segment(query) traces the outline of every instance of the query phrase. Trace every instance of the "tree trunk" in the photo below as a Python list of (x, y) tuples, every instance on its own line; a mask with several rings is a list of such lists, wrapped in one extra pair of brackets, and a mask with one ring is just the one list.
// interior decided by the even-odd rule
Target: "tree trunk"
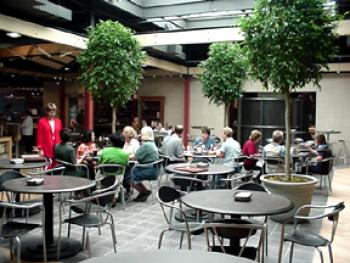
[(291, 162), (291, 150), (290, 152), (291, 144), (291, 134), (290, 130), (291, 126), (291, 120), (292, 114), (291, 116), (292, 106), (292, 101), (290, 97), (290, 93), (288, 91), (283, 94), (284, 95), (285, 105), (285, 120), (286, 136), (286, 140), (285, 159), (285, 173), (287, 177), (288, 180), (291, 180), (292, 178), (290, 166)]
[(112, 133), (115, 133), (116, 131), (117, 115), (117, 107), (113, 105), (112, 108), (112, 130), (111, 128)]
[(224, 108), (224, 127), (227, 127), (228, 125), (229, 114), (230, 104), (225, 103)]

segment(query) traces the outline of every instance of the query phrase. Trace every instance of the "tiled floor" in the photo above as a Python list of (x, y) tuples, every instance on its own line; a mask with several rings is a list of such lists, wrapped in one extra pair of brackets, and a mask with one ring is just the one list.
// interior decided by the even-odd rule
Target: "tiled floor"
[[(161, 230), (166, 227), (164, 219), (160, 208), (156, 201), (152, 202), (151, 197), (147, 202), (143, 203), (127, 202), (125, 211), (120, 205), (113, 209), (113, 213), (116, 223), (118, 244), (117, 247), (118, 252), (150, 250), (157, 250), (158, 237)], [(328, 196), (325, 191), (317, 189), (313, 198), (313, 203), (318, 204), (322, 204), (339, 200), (350, 200), (350, 195), (347, 189), (350, 179), (348, 175), (350, 174), (350, 169), (337, 169), (334, 178), (333, 188), (334, 192), (327, 201)], [(337, 235), (334, 244), (334, 255), (336, 263), (350, 262), (346, 242), (350, 242), (349, 223), (350, 216), (347, 209), (342, 214)], [(92, 256), (95, 257), (108, 254), (113, 253), (113, 250), (110, 231), (108, 225), (102, 229), (102, 235), (98, 235), (97, 229), (90, 232), (91, 238)], [(277, 257), (280, 234), (280, 225), (269, 220), (269, 253), (266, 258), (266, 262), (277, 262)], [(298, 263), (320, 262), (319, 257), (312, 248), (308, 248), (295, 246), (293, 262)], [(179, 233), (169, 233), (165, 235), (162, 249), (166, 249), (175, 250), (179, 249)], [(0, 239), (0, 262), (5, 263), (10, 262), (7, 243)], [(192, 249), (197, 250), (206, 250), (206, 246), (204, 236), (194, 236), (192, 240)], [(323, 232), (330, 229), (324, 224), (305, 224), (300, 227)], [(74, 257), (65, 259), (61, 262), (78, 262), (88, 258), (87, 252), (81, 252)], [(76, 239), (81, 239), (82, 229), (78, 227), (73, 227), (72, 232), (72, 237)], [(283, 252), (283, 262), (288, 262), (289, 248), (289, 244), (285, 244)], [(292, 226), (287, 226), (286, 233), (290, 230)], [(39, 230), (33, 235), (39, 235)], [(54, 221), (57, 225), (57, 216)], [(329, 259), (326, 255), (326, 263)], [(328, 254), (326, 249), (324, 255)], [(185, 241), (183, 246), (186, 248)], [(26, 238), (30, 238), (29, 234)]]

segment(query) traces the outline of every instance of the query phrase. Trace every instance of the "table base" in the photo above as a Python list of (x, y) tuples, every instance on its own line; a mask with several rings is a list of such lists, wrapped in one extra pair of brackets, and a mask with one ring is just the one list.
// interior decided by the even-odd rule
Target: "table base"
[[(22, 245), (22, 251), (21, 255), (22, 259), (30, 261), (43, 261), (43, 248), (42, 239), (38, 238), (37, 239), (24, 241)], [(72, 239), (66, 238), (61, 238), (61, 246), (60, 259), (70, 257), (76, 254), (81, 251), (82, 247), (80, 242)], [(55, 242), (47, 247), (47, 260), (57, 260), (57, 243), (55, 239)]]

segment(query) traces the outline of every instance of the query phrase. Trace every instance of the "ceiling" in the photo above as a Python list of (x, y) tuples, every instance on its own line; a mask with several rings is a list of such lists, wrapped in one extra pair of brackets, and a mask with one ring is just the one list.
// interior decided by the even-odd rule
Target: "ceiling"
[[(75, 0), (24, 0), (20, 1), (2, 0), (0, 4), (2, 14), (38, 24), (83, 36), (85, 36), (87, 27), (101, 20), (111, 19), (116, 20), (133, 29), (139, 34), (146, 33), (193, 30), (213, 28), (233, 27), (236, 20), (242, 16), (249, 15), (252, 11), (254, 0), (87, 0), (83, 1)], [(8, 37), (4, 31), (0, 31), (0, 71), (7, 76), (0, 79), (6, 79), (8, 83), (8, 76), (14, 73), (37, 78), (50, 78), (63, 74), (67, 75), (78, 70), (78, 66), (75, 59), (79, 53), (77, 49), (64, 45), (48, 43), (38, 39), (26, 37), (14, 38)], [(183, 45), (148, 47), (144, 49), (152, 56), (187, 66), (194, 66), (206, 58), (209, 44), (189, 44)], [(341, 37), (338, 43), (340, 52), (335, 61), (350, 62), (350, 37)], [(338, 0), (338, 11), (344, 13), (350, 10), (350, 3), (346, 0)], [(328, 0), (331, 7), (334, 1)]]

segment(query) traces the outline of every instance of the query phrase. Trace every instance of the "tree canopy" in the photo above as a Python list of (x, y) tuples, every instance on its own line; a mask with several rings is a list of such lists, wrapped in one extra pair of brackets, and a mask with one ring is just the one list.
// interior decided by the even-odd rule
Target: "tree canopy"
[(77, 61), (80, 63), (82, 72), (81, 79), (87, 90), (90, 91), (95, 100), (105, 101), (114, 106), (124, 106), (136, 91), (142, 78), (143, 69), (142, 68), (142, 63), (144, 56), (141, 46), (133, 35), (131, 29), (125, 27), (120, 23), (108, 20), (97, 24), (95, 28), (90, 28), (88, 32), (88, 38), (87, 49), (82, 51)]
[(199, 77), (202, 83), (204, 96), (208, 97), (210, 101), (219, 106), (223, 104), (227, 105), (236, 99), (240, 98), (242, 93), (243, 85), (246, 75), (246, 61), (239, 44), (227, 43), (215, 43), (210, 45), (208, 55), (208, 59), (202, 62), (199, 66), (203, 67), (203, 72)]
[(326, 66), (334, 58), (336, 51), (335, 41), (337, 37), (334, 30), (335, 26), (335, 16), (330, 11), (325, 9), (325, 0), (257, 0), (253, 15), (242, 20), (241, 26), (242, 30), (245, 34), (245, 48), (250, 67), (251, 75), (262, 82), (266, 88), (270, 88), (275, 91), (283, 93), (292, 91), (303, 87), (310, 82), (319, 87), (319, 82), (321, 79), (321, 68)]

